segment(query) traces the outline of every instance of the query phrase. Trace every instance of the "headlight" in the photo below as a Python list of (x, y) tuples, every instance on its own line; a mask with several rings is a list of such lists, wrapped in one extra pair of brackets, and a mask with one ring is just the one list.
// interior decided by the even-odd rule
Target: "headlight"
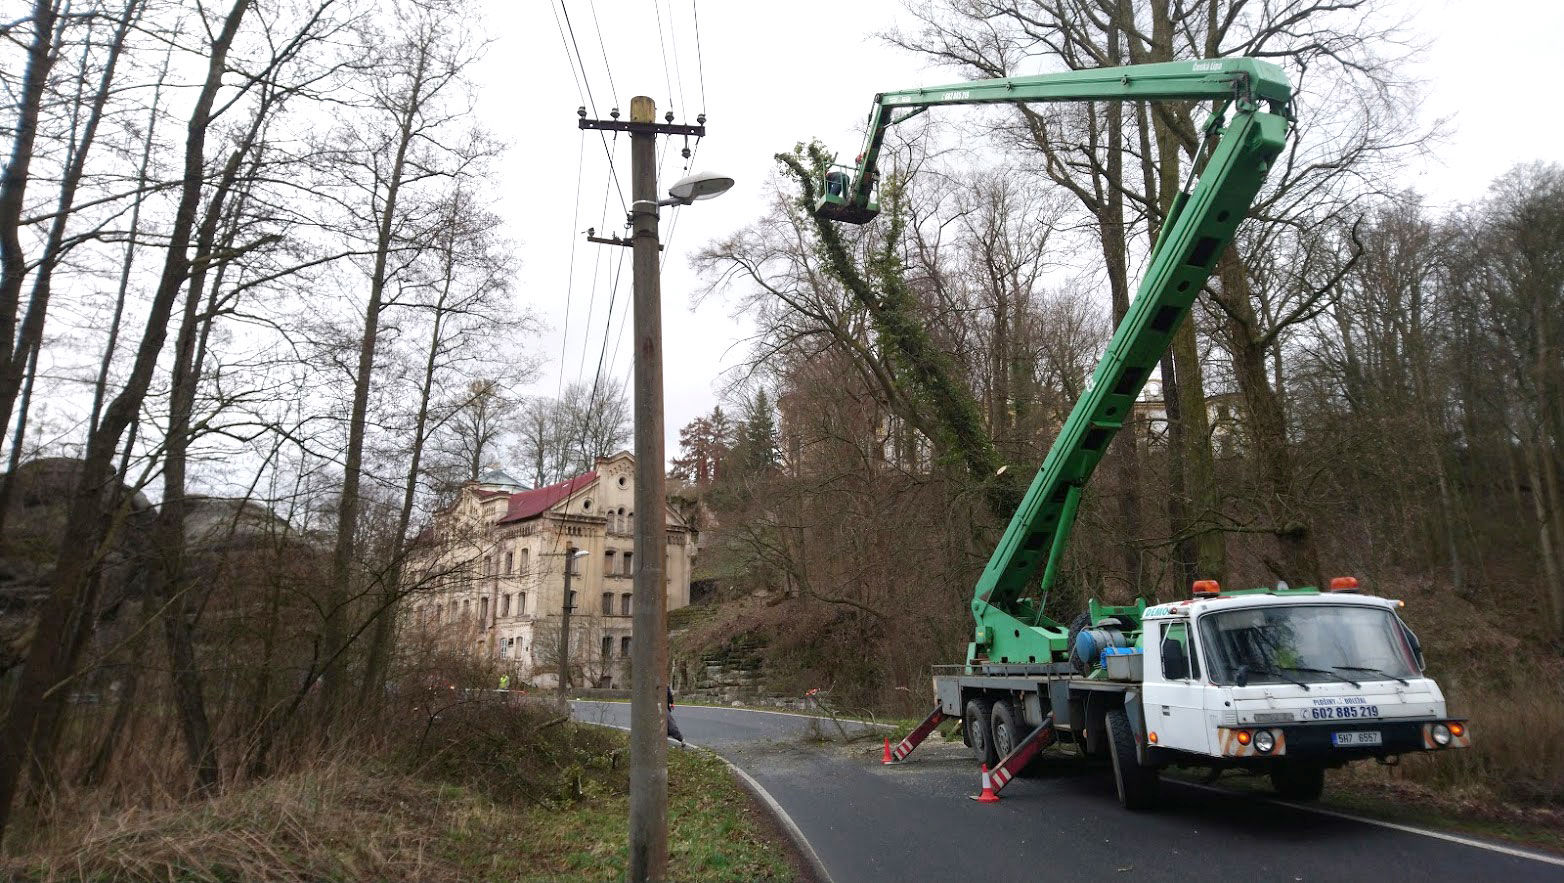
[(1452, 737), (1450, 728), (1445, 723), (1435, 723), (1431, 729), (1431, 734), (1433, 742), (1440, 747), (1446, 747), (1451, 743)]
[(1272, 752), (1276, 745), (1276, 739), (1272, 732), (1268, 730), (1261, 730), (1256, 732), (1253, 738), (1253, 744), (1257, 751), (1263, 754), (1268, 754)]

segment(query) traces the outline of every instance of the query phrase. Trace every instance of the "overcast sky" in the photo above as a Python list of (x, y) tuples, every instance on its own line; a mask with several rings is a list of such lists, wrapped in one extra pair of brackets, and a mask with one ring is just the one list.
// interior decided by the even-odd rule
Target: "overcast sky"
[[(666, 419), (669, 457), (675, 455), (678, 428), (716, 404), (721, 373), (743, 357), (749, 325), (718, 300), (693, 312), (690, 296), (699, 283), (687, 263), (691, 251), (762, 214), (772, 154), (815, 136), (848, 157), (859, 148), (859, 127), (876, 92), (955, 80), (874, 38), (904, 16), (899, 0), (797, 0), (784, 4), (695, 0), (489, 0), (487, 20), (494, 43), (476, 74), (484, 122), (511, 147), (495, 188), (500, 210), (523, 261), (516, 308), (540, 318), (545, 328), (535, 342), (541, 376), (523, 394), (553, 396), (560, 383), (592, 378), (603, 350), (610, 295), (615, 298), (603, 369), (628, 380), (631, 336), (620, 331), (630, 304), (630, 249), (584, 243), (581, 230), (622, 233), (623, 213), (599, 135), (578, 131), (575, 111), (588, 84), (600, 117), (617, 105), (627, 117), (630, 96), (648, 95), (683, 123), (706, 111), (708, 133), (693, 169), (721, 171), (738, 179), (734, 190), (720, 198), (662, 215), (663, 240), (668, 243), (663, 279)], [(1518, 162), (1564, 159), (1555, 96), (1541, 87), (1557, 78), (1557, 36), (1564, 31), (1564, 5), (1536, 0), (1432, 0), (1406, 4), (1414, 36), (1430, 44), (1413, 75), (1428, 82), (1424, 116), (1451, 118), (1450, 134), (1432, 159), (1408, 164), (1403, 185), (1420, 189), (1431, 203), (1447, 205), (1480, 197), (1490, 180)], [(586, 67), (586, 85), (574, 72), (559, 32), (566, 11)], [(609, 140), (628, 202), (629, 143)], [(684, 173), (675, 138), (663, 169), (662, 191)], [(699, 14), (699, 54), (692, 10)]]

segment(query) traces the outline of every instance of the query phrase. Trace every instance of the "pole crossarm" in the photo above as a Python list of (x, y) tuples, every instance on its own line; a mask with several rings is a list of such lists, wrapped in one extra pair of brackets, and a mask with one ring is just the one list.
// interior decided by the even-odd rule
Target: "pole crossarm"
[[(600, 237), (589, 235), (586, 238), (588, 242), (599, 244), (620, 246), (627, 247), (633, 247), (634, 243), (632, 239), (626, 239), (616, 236), (609, 238)], [(663, 250), (664, 246), (659, 245), (658, 250)]]
[(676, 135), (705, 137), (705, 125), (641, 122), (614, 120), (598, 120), (582, 118), (578, 120), (578, 128), (585, 130), (599, 130), (629, 132), (633, 134), (668, 135)]

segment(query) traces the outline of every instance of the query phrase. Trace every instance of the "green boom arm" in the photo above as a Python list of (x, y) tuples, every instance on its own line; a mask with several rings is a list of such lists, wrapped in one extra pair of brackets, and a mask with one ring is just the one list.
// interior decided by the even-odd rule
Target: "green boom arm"
[[(937, 105), (1088, 100), (1216, 100), (1222, 102), (1206, 131), (1220, 136), (1194, 189), (1178, 195), (1152, 251), (1144, 280), (1083, 395), (1070, 414), (977, 583), (971, 607), (977, 626), (968, 663), (1040, 663), (1060, 659), (1066, 652), (1066, 628), (1042, 615), (1042, 601), (1054, 581), (1083, 488), (1117, 432), (1121, 429), (1147, 379), (1262, 186), (1267, 171), (1285, 145), (1291, 89), (1281, 69), (1260, 60), (1233, 58), (1078, 71), (1033, 77), (992, 80), (881, 94), (870, 115), (868, 139), (852, 179), (829, 182), (816, 213), (830, 219), (863, 224), (878, 211), (872, 200), (876, 161), (887, 127)], [(1026, 591), (1040, 568), (1043, 572), (1038, 591)], [(896, 107), (911, 107), (913, 112), (892, 120)], [(1227, 108), (1234, 111), (1222, 126)]]

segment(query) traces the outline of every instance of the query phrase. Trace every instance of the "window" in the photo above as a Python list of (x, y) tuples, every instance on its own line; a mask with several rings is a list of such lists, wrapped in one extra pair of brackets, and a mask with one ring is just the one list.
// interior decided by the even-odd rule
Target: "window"
[(577, 548), (567, 548), (566, 555), (567, 568), (572, 576), (580, 576), (581, 572), (579, 563), (581, 559), (576, 557)]
[(629, 593), (625, 593), (620, 596), (621, 608), (620, 613), (627, 616), (632, 614), (631, 603), (632, 595)]
[(1184, 623), (1166, 625), (1161, 644), (1162, 666), (1164, 677), (1170, 680), (1200, 679), (1199, 665), (1189, 638), (1188, 625)]
[(500, 658), (505, 658), (509, 655), (510, 643), (510, 639), (506, 639), (499, 642), (499, 654)]
[(570, 611), (576, 611), (577, 594), (576, 590), (569, 593), (568, 604)]
[[(625, 487), (627, 483), (627, 478), (624, 476), (620, 476), (617, 481), (619, 487)], [(622, 509), (619, 514), (623, 514)]]
[(462, 602), (462, 616), (464, 619), (470, 617), (470, 599), (464, 599)]
[(620, 644), (621, 648), (621, 655), (627, 658), (630, 654), (631, 640), (630, 636), (626, 636), (621, 638)]
[(508, 593), (503, 595), (500, 615), (506, 617), (510, 616), (511, 595)]
[(633, 552), (628, 551), (623, 554), (623, 574), (627, 576), (633, 575)]
[(442, 608), (437, 602), (433, 607), (433, 623), (437, 626), (440, 624), (442, 616)]
[(529, 550), (525, 548), (521, 549), (520, 564), (520, 570), (523, 574), (527, 571), (529, 564)]
[(479, 616), (480, 622), (487, 622), (489, 609), (489, 598), (485, 597), (480, 599), (479, 610)]
[(602, 593), (602, 606), (601, 610), (604, 615), (609, 615), (613, 614), (614, 598), (613, 592)]
[(526, 593), (517, 593), (517, 601), (516, 614), (517, 616), (524, 615), (526, 611)]
[(601, 656), (605, 658), (609, 657), (611, 654), (613, 640), (611, 636), (603, 636), (601, 643)]
[(512, 573), (514, 568), (514, 552), (505, 552), (505, 573), (508, 575)]
[(1393, 612), (1377, 606), (1313, 604), (1305, 605), (1281, 605), (1209, 613), (1199, 619), (1201, 644), (1212, 684), (1342, 683), (1344, 679), (1392, 679), (1417, 677), (1418, 671), (1415, 654), (1406, 637), (1406, 631)]
[(605, 560), (603, 574), (609, 575), (614, 573), (615, 553), (612, 549), (605, 552)]

